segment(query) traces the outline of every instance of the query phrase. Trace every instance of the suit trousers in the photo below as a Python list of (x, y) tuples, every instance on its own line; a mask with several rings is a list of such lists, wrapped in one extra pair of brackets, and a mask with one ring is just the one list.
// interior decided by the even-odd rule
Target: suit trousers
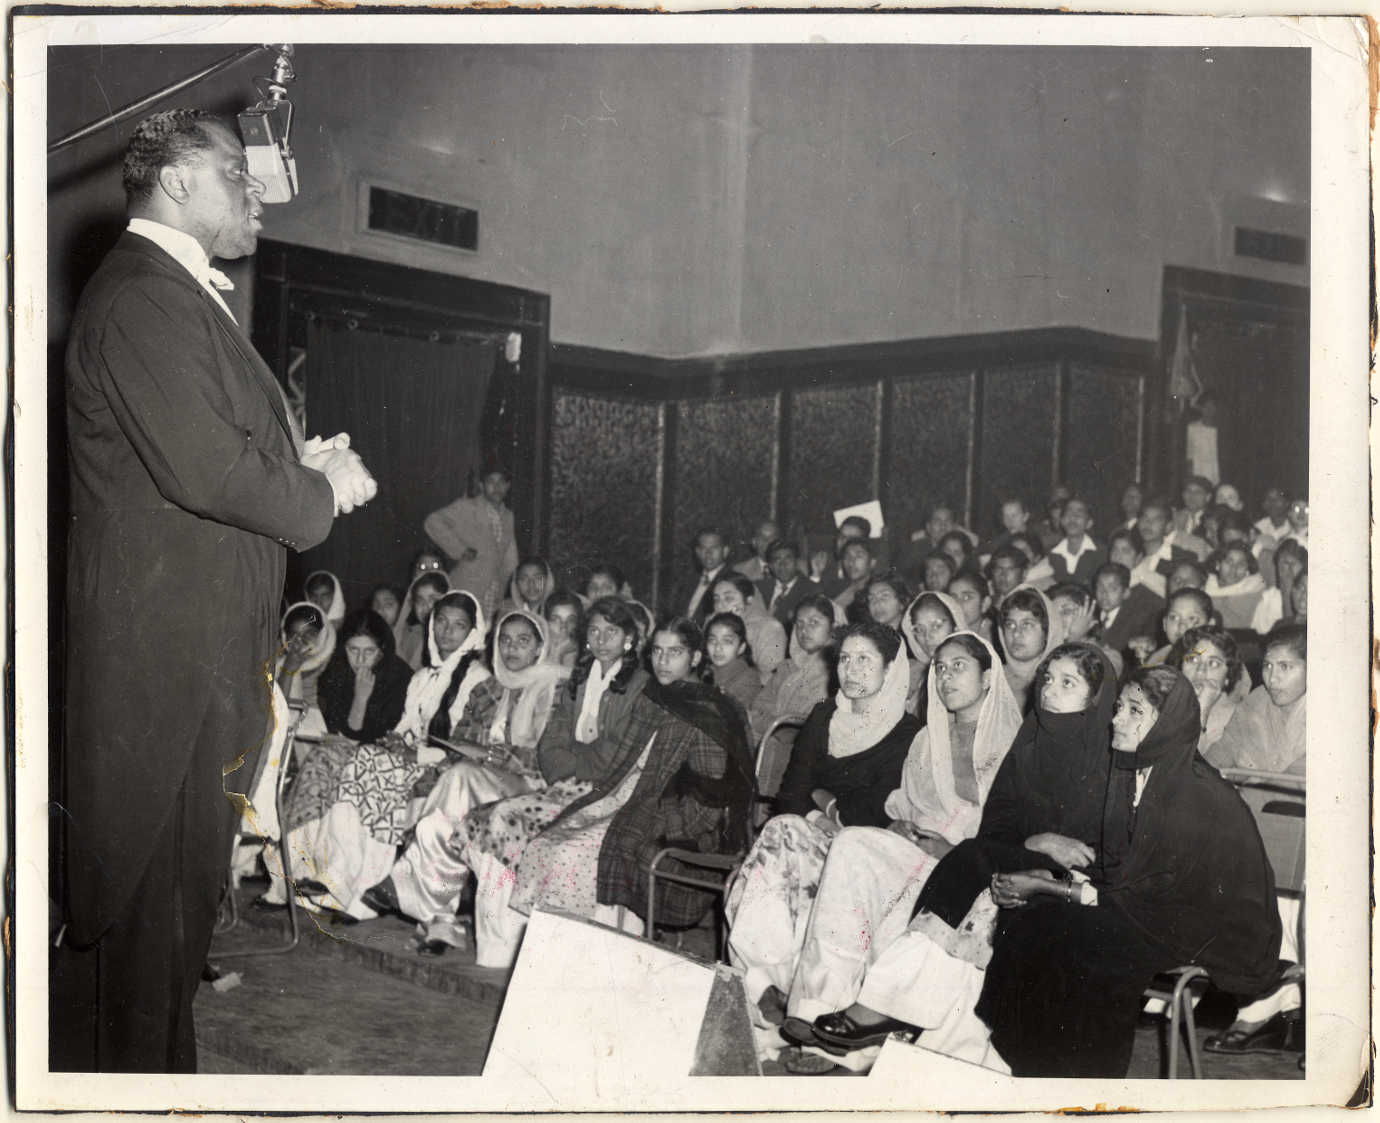
[(217, 739), (214, 730), (207, 729), (133, 896), (117, 920), (88, 948), (61, 946), (50, 949), (50, 1070), (63, 1071), (195, 1073), (196, 1049), (192, 1005), (207, 958), (229, 860), (234, 814), (224, 792), (222, 753), (207, 751)]

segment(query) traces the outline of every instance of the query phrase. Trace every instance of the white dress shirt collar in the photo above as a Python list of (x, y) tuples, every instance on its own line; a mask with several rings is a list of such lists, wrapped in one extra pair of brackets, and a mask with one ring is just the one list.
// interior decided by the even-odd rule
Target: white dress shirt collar
[(210, 262), (202, 246), (190, 234), (149, 219), (137, 217), (130, 219), (127, 228), (130, 232), (151, 240), (188, 271), (192, 276), (217, 302), (227, 314), (234, 318), (218, 290), (231, 290), (235, 286), (224, 273), (211, 267)]

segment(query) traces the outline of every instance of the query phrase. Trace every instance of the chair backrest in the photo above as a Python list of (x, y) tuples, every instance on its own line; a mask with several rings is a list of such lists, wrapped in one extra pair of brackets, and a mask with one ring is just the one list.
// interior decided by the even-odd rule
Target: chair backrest
[(1303, 776), (1244, 769), (1224, 769), (1222, 775), (1234, 784), (1253, 814), (1274, 873), (1277, 892), (1282, 895), (1297, 897), (1302, 895), (1305, 881), (1306, 825), (1306, 790)]
[(755, 766), (758, 794), (762, 799), (770, 799), (776, 795), (795, 739), (774, 738), (777, 732), (784, 729), (799, 729), (807, 719), (808, 715), (791, 714), (780, 717), (773, 721), (761, 738), (757, 746)]

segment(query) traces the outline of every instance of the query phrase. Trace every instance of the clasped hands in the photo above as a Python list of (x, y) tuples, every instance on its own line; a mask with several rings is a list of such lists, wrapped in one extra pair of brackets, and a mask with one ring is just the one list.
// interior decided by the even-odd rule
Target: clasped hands
[(325, 474), (331, 484), (340, 513), (349, 513), (356, 507), (364, 505), (377, 494), (378, 485), (357, 453), (350, 449), (350, 439), (348, 433), (340, 433), (331, 438), (312, 437), (306, 441), (301, 461), (303, 465)]
[[(1057, 878), (1050, 870), (1037, 868), (1024, 871), (994, 874), (991, 883), (991, 894), (994, 902), (1001, 908), (1016, 908), (1024, 906), (1033, 897), (1042, 893), (1068, 897), (1070, 892), (1067, 881)], [(1067, 870), (1083, 868), (1091, 864), (1096, 856), (1093, 848), (1078, 840), (1052, 832), (1033, 835), (1025, 841), (1027, 850), (1045, 854)]]

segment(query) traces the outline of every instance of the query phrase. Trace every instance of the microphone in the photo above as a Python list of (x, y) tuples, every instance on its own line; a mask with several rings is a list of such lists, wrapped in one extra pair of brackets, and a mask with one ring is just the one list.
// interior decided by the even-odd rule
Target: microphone
[(276, 45), (278, 55), (271, 78), (257, 78), (254, 83), (262, 96), (257, 103), (239, 113), (238, 120), (250, 174), (265, 184), (264, 204), (286, 203), (298, 193), (298, 183), (294, 157), (289, 143), (293, 106), (286, 96), (286, 83), (296, 77), (291, 64), (292, 45)]

